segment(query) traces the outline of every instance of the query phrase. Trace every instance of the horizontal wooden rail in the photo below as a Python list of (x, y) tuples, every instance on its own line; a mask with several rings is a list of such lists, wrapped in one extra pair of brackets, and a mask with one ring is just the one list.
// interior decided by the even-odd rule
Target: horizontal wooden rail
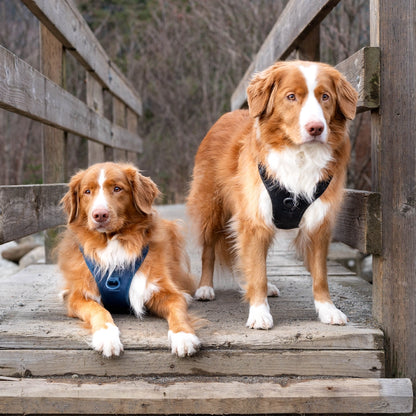
[(88, 71), (92, 72), (111, 93), (116, 96), (133, 110), (137, 114), (142, 115), (142, 103), (140, 98), (135, 92), (131, 84), (110, 59), (90, 29), (72, 1), (68, 0), (51, 1), (49, 0), (21, 0), (29, 9), (52, 33), (64, 46), (72, 52)]
[(109, 146), (133, 152), (142, 152), (142, 141), (140, 137), (126, 129), (113, 124), (107, 119), (90, 108), (83, 102), (50, 80), (4, 47), (0, 46), (0, 60), (2, 64), (0, 68), (0, 107), (20, 114), (97, 142)]
[(352, 190), (347, 190), (344, 199), (341, 211), (338, 216), (336, 225), (333, 236), (334, 240), (342, 242), (356, 249), (365, 254), (381, 254), (381, 218), (380, 195), (372, 192)]
[(253, 61), (246, 72), (232, 96), (231, 101), (232, 110), (240, 108), (246, 103), (246, 89), (254, 73), (262, 70), (273, 64), (276, 60), (284, 60), (296, 47), (299, 42), (309, 33), (311, 29), (322, 21), (337, 4), (340, 0), (291, 0), (284, 9)]
[(0, 244), (18, 239), (25, 236), (53, 227), (64, 224), (66, 220), (59, 203), (68, 188), (66, 184), (52, 184), (50, 185), (36, 185), (4, 186), (0, 187)]

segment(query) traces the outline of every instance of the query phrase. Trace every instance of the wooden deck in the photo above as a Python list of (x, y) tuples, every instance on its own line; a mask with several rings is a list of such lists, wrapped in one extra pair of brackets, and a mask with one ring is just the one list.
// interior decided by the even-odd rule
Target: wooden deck
[[(275, 244), (269, 256), (269, 279), (281, 289), (281, 297), (268, 299), (276, 325), (269, 331), (260, 331), (245, 328), (248, 306), (242, 302), (238, 288), (224, 284), (216, 291), (217, 299), (212, 302), (194, 302), (189, 309), (207, 322), (198, 332), (203, 348), (194, 358), (178, 359), (168, 351), (167, 322), (148, 315), (141, 321), (132, 316), (116, 316), (115, 320), (120, 329), (125, 351), (120, 358), (106, 359), (89, 349), (90, 335), (77, 320), (66, 317), (64, 307), (59, 298), (60, 278), (55, 265), (33, 265), (13, 276), (2, 279), (0, 326), (0, 413), (85, 413), (89, 414), (140, 413), (295, 413), (385, 413), (410, 411), (412, 403), (412, 390), (410, 380), (384, 380), (383, 334), (371, 319), (371, 285), (337, 263), (329, 262), (329, 282), (334, 301), (349, 317), (350, 323), (344, 327), (324, 325), (317, 321), (313, 305), (310, 276), (288, 246), (287, 232)], [(160, 208), (165, 217), (184, 217), (183, 205)], [(193, 271), (198, 274), (199, 254), (194, 243), (188, 239)]]

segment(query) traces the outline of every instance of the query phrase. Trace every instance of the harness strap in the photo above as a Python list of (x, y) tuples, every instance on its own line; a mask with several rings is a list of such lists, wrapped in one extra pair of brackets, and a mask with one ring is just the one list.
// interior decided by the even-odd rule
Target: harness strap
[(268, 192), (272, 202), (273, 220), (274, 225), (280, 229), (292, 229), (298, 227), (304, 213), (309, 206), (325, 192), (333, 177), (329, 177), (326, 181), (320, 181), (316, 186), (312, 201), (310, 201), (303, 196), (302, 195), (296, 196), (281, 185), (278, 181), (268, 177), (265, 166), (259, 163), (258, 167), (259, 173), (265, 187)]
[(129, 296), (129, 291), (133, 277), (141, 266), (148, 253), (149, 247), (147, 244), (143, 249), (140, 255), (131, 266), (126, 268), (120, 267), (116, 267), (110, 275), (103, 275), (98, 264), (92, 259), (84, 254), (83, 248), (80, 245), (79, 248), (83, 256), (87, 266), (94, 278), (98, 287), (103, 305), (108, 310), (111, 312), (120, 313), (130, 313), (131, 310)]

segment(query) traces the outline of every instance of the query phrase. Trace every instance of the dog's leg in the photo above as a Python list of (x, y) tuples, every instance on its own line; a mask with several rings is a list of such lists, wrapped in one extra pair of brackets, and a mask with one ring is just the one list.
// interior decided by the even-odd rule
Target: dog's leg
[(301, 239), (307, 242), (304, 251), (306, 255), (306, 264), (313, 278), (313, 292), (315, 307), (320, 321), (329, 324), (343, 325), (347, 323), (347, 317), (343, 312), (336, 308), (331, 299), (328, 286), (327, 275), (327, 256), (331, 235), (327, 227), (323, 226), (308, 235), (307, 239)]
[(169, 325), (168, 338), (171, 348), (171, 353), (181, 357), (190, 356), (196, 353), (200, 346), (200, 342), (194, 331), (192, 323), (187, 310), (187, 302), (185, 296), (181, 293), (177, 293), (165, 291), (160, 291), (155, 293), (146, 305), (151, 312), (167, 320)]
[(120, 333), (118, 327), (115, 325), (111, 315), (107, 310), (93, 299), (88, 299), (79, 292), (69, 294), (68, 299), (68, 314), (73, 317), (77, 317), (86, 323), (91, 329), (92, 335), (92, 346), (94, 350), (102, 353), (104, 357), (118, 356), (123, 349), (123, 346), (120, 340)]
[(273, 327), (273, 320), (267, 299), (268, 293), (266, 262), (267, 253), (270, 242), (271, 236), (265, 235), (262, 230), (250, 229), (246, 227), (239, 227), (238, 240), (238, 247), (240, 266), (245, 279), (246, 297), (250, 305), (249, 316), (246, 325), (248, 327), (258, 329), (269, 329)]
[(213, 277), (215, 261), (215, 244), (204, 243), (203, 247), (202, 258), (202, 270), (200, 283), (198, 288), (195, 293), (194, 298), (198, 300), (215, 300), (215, 294), (213, 286)]

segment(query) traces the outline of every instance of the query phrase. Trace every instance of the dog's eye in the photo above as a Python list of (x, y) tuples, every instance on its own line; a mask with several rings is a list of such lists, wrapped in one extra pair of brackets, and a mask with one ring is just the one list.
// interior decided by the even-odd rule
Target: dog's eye
[(87, 195), (91, 194), (91, 191), (88, 189), (87, 188), (84, 192), (84, 194), (88, 194)]
[(288, 95), (287, 94), (287, 99), (290, 101), (295, 101), (296, 99), (296, 95), (292, 93)]
[(322, 100), (324, 101), (328, 101), (330, 98), (329, 94), (323, 93), (322, 96)]
[(118, 193), (119, 192), (123, 189), (122, 188), (118, 186), (115, 186), (114, 188), (114, 192)]

